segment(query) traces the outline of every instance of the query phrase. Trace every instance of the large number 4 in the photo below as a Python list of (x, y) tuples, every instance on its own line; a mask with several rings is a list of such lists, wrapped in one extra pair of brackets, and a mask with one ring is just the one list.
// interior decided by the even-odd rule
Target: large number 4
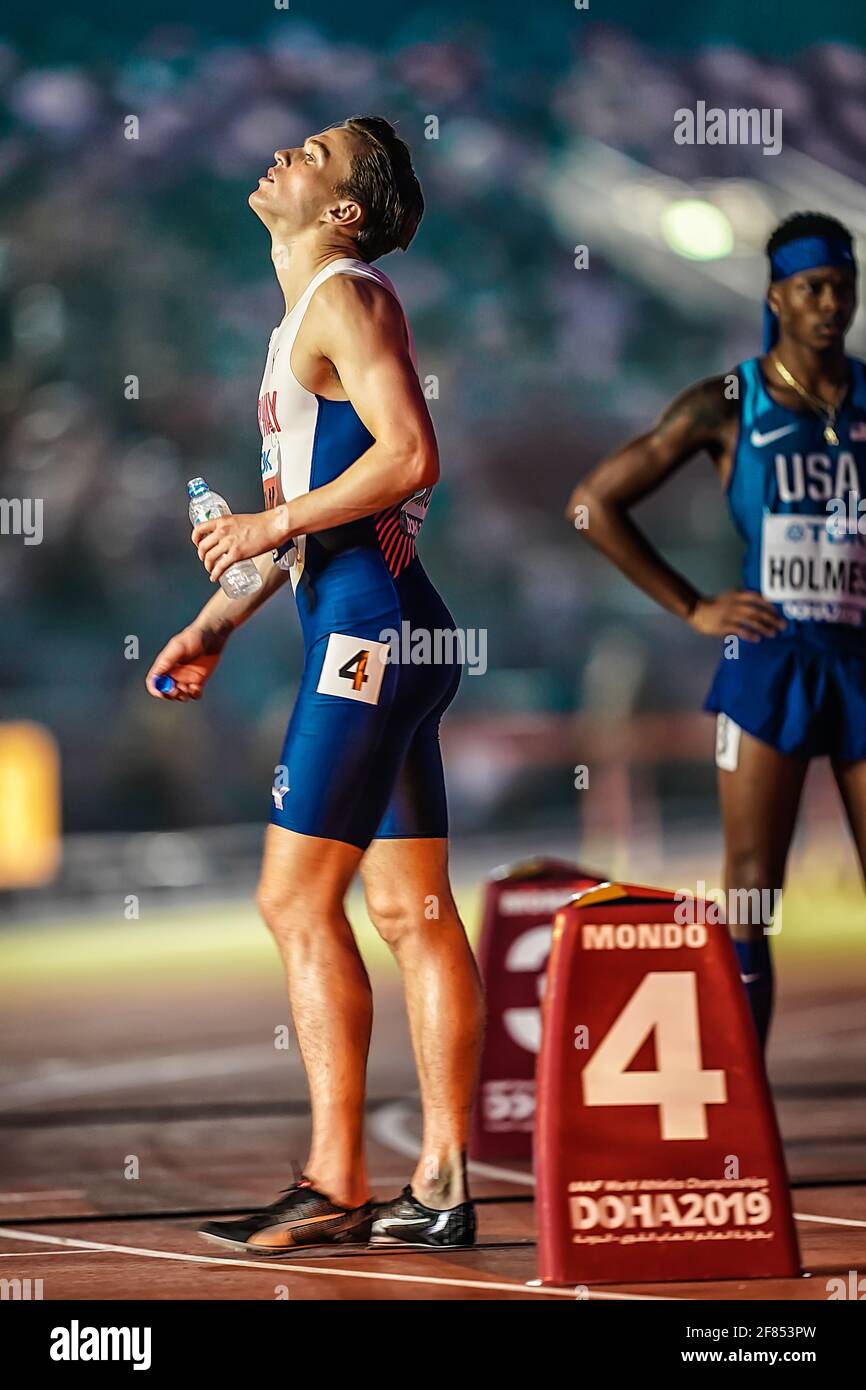
[[(588, 1106), (658, 1106), (661, 1136), (665, 1140), (704, 1140), (708, 1136), (706, 1105), (724, 1103), (727, 1098), (724, 1070), (702, 1070), (696, 977), (692, 972), (648, 972), (584, 1067), (582, 1074), (584, 1104)], [(655, 1033), (657, 1071), (627, 1071), (628, 1066), (649, 1035)]]
[(368, 649), (360, 649), (339, 669), (338, 674), (342, 677), (351, 681), (353, 690), (360, 691), (368, 679), (366, 669), (370, 654)]

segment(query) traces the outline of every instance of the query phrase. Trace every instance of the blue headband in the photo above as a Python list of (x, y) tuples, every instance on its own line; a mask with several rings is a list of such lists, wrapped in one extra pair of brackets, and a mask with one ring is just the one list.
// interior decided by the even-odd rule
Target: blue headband
[[(770, 257), (770, 282), (779, 281), (806, 270), (827, 266), (852, 269), (856, 274), (856, 262), (851, 248), (842, 239), (817, 236), (805, 236), (782, 245)], [(778, 338), (778, 321), (765, 299), (764, 310), (763, 352), (768, 352), (775, 344)]]

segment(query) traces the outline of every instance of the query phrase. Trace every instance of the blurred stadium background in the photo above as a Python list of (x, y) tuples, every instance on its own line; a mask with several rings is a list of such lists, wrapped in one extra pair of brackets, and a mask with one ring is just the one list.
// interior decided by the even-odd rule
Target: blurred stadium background
[[(207, 925), (211, 963), (257, 962), (276, 973), (250, 901), (274, 761), (297, 682), (301, 649), (291, 597), (285, 592), (235, 638), (201, 705), (172, 708), (147, 698), (142, 681), (153, 654), (210, 592), (189, 544), (184, 481), (202, 473), (238, 512), (260, 506), (255, 400), (269, 332), (282, 313), (264, 236), (245, 199), (274, 150), (353, 112), (382, 112), (411, 144), (429, 207), (414, 246), (384, 261), (411, 314), (441, 447), (444, 474), (424, 530), (422, 556), (462, 626), (487, 630), (488, 672), (466, 677), (445, 729), (458, 884), (471, 926), (480, 873), (500, 861), (539, 850), (572, 854), (599, 870), (669, 886), (720, 881), (712, 722), (699, 711), (717, 651), (646, 601), (576, 539), (561, 514), (573, 482), (609, 447), (646, 423), (679, 388), (758, 351), (766, 234), (794, 209), (828, 209), (866, 241), (866, 18), (843, 0), (764, 7), (738, 0), (718, 12), (624, 0), (578, 12), (568, 3), (426, 6), (326, 4), (114, 7), (80, 0), (77, 12), (19, 14), (0, 44), (0, 145), (3, 497), (44, 499), (43, 543), (0, 537), (3, 624), (0, 702), (0, 897), (10, 924), (4, 945), (13, 989), (46, 988), (56, 1004), (68, 986), (126, 970), (139, 984), (202, 968), (201, 927)], [(806, 969), (861, 940), (862, 890), (825, 768), (811, 776), (781, 948)], [(642, 514), (667, 556), (707, 591), (736, 583), (740, 552), (710, 465), (696, 463)], [(673, 111), (696, 104), (782, 107), (785, 146), (774, 158), (751, 146), (676, 146)], [(590, 767), (590, 789), (574, 790), (575, 765)], [(866, 347), (863, 314), (852, 332), (851, 351)], [(573, 268), (578, 244), (589, 246), (589, 269)], [(138, 139), (123, 138), (127, 116), (138, 117)]]

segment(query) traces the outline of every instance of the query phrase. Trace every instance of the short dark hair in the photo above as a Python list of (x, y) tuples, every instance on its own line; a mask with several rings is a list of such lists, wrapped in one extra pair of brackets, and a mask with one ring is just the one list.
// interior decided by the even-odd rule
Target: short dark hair
[(349, 129), (362, 140), (364, 149), (352, 158), (349, 175), (335, 188), (338, 196), (355, 198), (365, 211), (364, 224), (355, 239), (358, 251), (368, 264), (396, 248), (406, 250), (414, 236), (424, 211), (424, 200), (419, 181), (414, 171), (408, 147), (385, 118), (377, 116), (353, 116), (340, 123), (337, 128)]
[(776, 250), (794, 240), (804, 237), (818, 236), (831, 240), (839, 240), (845, 243), (849, 249), (853, 249), (852, 235), (842, 223), (831, 216), (815, 212), (796, 212), (778, 225), (769, 238), (766, 248), (767, 257), (771, 257)]

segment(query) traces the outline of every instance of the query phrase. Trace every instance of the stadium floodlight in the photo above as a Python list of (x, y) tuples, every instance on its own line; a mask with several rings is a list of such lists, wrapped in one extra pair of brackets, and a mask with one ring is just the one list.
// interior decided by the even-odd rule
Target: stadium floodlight
[(668, 246), (679, 255), (694, 260), (715, 260), (729, 255), (733, 251), (734, 239), (732, 226), (726, 214), (711, 203), (701, 199), (690, 198), (673, 201), (663, 212), (661, 220), (661, 229)]

